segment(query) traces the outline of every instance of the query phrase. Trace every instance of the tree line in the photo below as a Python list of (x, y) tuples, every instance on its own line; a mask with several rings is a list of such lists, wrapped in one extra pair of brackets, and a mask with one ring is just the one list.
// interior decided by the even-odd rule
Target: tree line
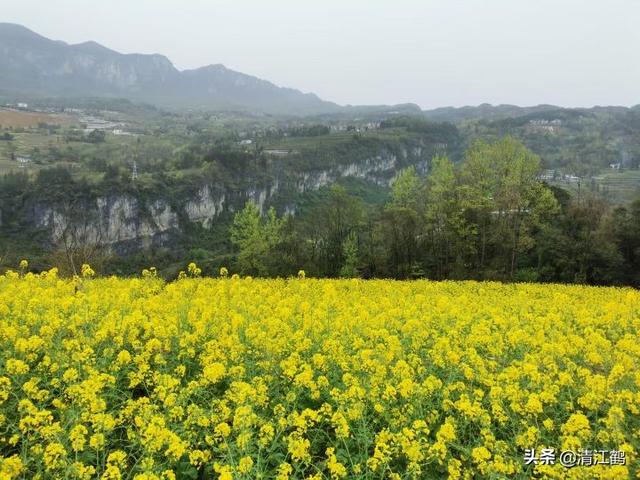
[(235, 269), (245, 274), (264, 276), (288, 276), (302, 269), (309, 275), (325, 277), (468, 279), (640, 285), (640, 199), (627, 206), (612, 207), (591, 192), (572, 195), (562, 189), (549, 186), (539, 179), (541, 167), (539, 158), (515, 139), (507, 137), (494, 142), (476, 141), (466, 152), (462, 162), (455, 164), (445, 156), (433, 157), (429, 174), (423, 179), (412, 166), (400, 172), (392, 183), (390, 199), (382, 206), (373, 208), (335, 184), (323, 199), (299, 214), (279, 217), (272, 208), (263, 216), (257, 206), (249, 203), (235, 215), (230, 230), (230, 240), (235, 250)]

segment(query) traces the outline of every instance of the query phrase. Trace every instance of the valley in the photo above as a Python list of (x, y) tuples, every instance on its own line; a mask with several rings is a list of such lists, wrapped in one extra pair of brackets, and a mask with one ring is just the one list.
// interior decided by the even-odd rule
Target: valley
[[(636, 199), (640, 197), (640, 107), (564, 108), (552, 105), (525, 107), (502, 105), (422, 110), (416, 105), (342, 106), (216, 65), (181, 72), (163, 55), (122, 54), (93, 42), (72, 44), (48, 39), (18, 25), (0, 23), (0, 268), (28, 256), (34, 269), (44, 270), (53, 262), (60, 263), (65, 274), (73, 274), (86, 261), (105, 273), (134, 274), (153, 264), (167, 278), (175, 277), (186, 260), (198, 260), (205, 271), (215, 271), (223, 263), (248, 273), (273, 276), (293, 274), (301, 267), (318, 276), (359, 275), (367, 277), (422, 278), (536, 279), (541, 281), (634, 282), (636, 256), (633, 229)], [(570, 251), (574, 243), (592, 244), (591, 237), (600, 239), (592, 257), (577, 260)], [(251, 242), (231, 233), (237, 222), (249, 222)], [(549, 228), (563, 239), (561, 250), (544, 247)], [(547, 201), (548, 215), (529, 216), (539, 201)], [(603, 233), (614, 225), (623, 229), (615, 239)], [(599, 262), (612, 267), (606, 275), (597, 269)], [(558, 270), (558, 259), (568, 256), (572, 260)], [(277, 266), (270, 261), (279, 255), (286, 259)], [(478, 175), (488, 175), (484, 185)]]

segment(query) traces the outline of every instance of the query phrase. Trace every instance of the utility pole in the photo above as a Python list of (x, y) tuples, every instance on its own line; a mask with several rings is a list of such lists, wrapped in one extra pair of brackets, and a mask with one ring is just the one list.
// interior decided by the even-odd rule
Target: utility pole
[(134, 182), (136, 181), (138, 177), (137, 163), (138, 162), (134, 160), (132, 168), (131, 180)]

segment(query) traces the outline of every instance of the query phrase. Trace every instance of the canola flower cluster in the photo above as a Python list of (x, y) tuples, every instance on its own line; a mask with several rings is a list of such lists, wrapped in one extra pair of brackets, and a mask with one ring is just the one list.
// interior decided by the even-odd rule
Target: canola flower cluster
[[(39, 275), (9, 272), (0, 278), (0, 479), (263, 479), (558, 478), (628, 478), (637, 474), (637, 455), (640, 443), (640, 292), (630, 289), (572, 286), (467, 282), (320, 280), (306, 278), (263, 280), (230, 276), (225, 268), (218, 279), (200, 278), (194, 265), (176, 282), (164, 283), (151, 268), (140, 279), (97, 278), (87, 265), (79, 278), (61, 280), (54, 270)], [(564, 468), (560, 465), (525, 465), (522, 452), (527, 448), (624, 450), (627, 465)]]

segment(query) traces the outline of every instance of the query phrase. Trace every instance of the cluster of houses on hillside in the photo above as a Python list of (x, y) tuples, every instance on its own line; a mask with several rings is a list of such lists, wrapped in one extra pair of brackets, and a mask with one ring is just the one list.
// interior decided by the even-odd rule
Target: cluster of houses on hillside
[(551, 120), (541, 119), (533, 119), (528, 122), (527, 128), (529, 131), (536, 132), (543, 132), (556, 133), (559, 131), (563, 124), (562, 120), (558, 119)]
[(125, 124), (121, 122), (113, 121), (91, 115), (82, 114), (78, 117), (78, 121), (83, 127), (82, 131), (86, 134), (96, 131), (100, 131), (109, 132), (114, 135), (133, 135), (135, 134), (124, 129)]
[(346, 132), (351, 131), (359, 133), (371, 130), (376, 130), (380, 128), (381, 122), (363, 122), (365, 123), (347, 124), (335, 124), (330, 126), (330, 132), (335, 133)]
[(24, 102), (21, 102), (11, 103), (10, 102), (3, 105), (7, 108), (9, 109), (26, 110), (30, 109), (29, 108), (29, 104)]
[(36, 105), (32, 105), (26, 102), (13, 102), (15, 103), (8, 102), (3, 105), (4, 108), (15, 110), (38, 113), (54, 114), (58, 114), (62, 113), (66, 111), (66, 109), (60, 107), (48, 106)]
[(554, 120), (529, 120), (529, 124), (527, 126), (527, 130), (531, 132), (537, 132), (546, 133), (544, 132), (553, 133), (557, 133), (562, 126), (562, 120), (557, 118)]
[(96, 130), (100, 130), (107, 131), (121, 130), (122, 124), (118, 122), (114, 122), (92, 116), (79, 116), (79, 122), (84, 125), (84, 133), (90, 133)]
[(544, 170), (538, 177), (539, 180), (546, 181), (562, 181), (566, 183), (579, 183), (582, 179), (581, 177), (569, 174), (564, 174), (555, 170)]

